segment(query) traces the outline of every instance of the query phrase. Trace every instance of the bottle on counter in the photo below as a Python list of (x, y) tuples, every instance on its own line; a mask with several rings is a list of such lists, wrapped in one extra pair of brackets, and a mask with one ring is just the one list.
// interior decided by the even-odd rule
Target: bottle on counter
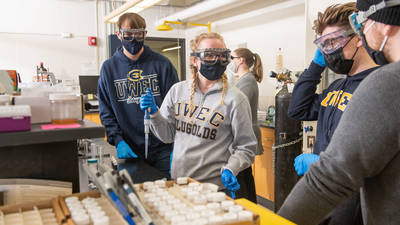
[(278, 48), (276, 55), (276, 72), (280, 73), (283, 67), (283, 52), (282, 48)]

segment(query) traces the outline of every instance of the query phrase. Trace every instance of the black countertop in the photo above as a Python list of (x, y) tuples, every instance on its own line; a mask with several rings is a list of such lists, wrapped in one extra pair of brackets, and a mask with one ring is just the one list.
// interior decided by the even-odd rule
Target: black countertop
[(102, 126), (95, 123), (87, 120), (77, 122), (82, 126), (79, 128), (64, 129), (42, 130), (41, 124), (36, 124), (32, 125), (30, 131), (18, 132), (14, 132), (0, 133), (0, 147), (13, 146), (18, 146), (34, 144), (41, 144), (46, 143), (61, 142), (80, 139), (87, 138), (97, 138), (105, 136), (105, 130)]

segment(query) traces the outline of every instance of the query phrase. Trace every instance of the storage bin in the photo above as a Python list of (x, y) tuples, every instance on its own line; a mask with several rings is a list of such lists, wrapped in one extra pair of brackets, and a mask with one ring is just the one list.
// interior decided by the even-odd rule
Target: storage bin
[(0, 106), (0, 132), (26, 131), (29, 131), (31, 128), (31, 121), (30, 123), (31, 113), (30, 106), (28, 105), (22, 105), (14, 106), (16, 105), (12, 105), (8, 106)]

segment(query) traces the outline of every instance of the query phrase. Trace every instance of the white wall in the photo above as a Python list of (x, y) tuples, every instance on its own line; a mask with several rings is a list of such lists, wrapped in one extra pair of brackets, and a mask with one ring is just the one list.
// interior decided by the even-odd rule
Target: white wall
[[(0, 9), (0, 50), (0, 69), (16, 69), (21, 75), (24, 82), (31, 81), (33, 75), (36, 74), (36, 65), (43, 61), (46, 67), (50, 67), (50, 71), (54, 72), (57, 78), (62, 78), (66, 79), (75, 77), (84, 71), (83, 65), (88, 63), (95, 64), (96, 54), (96, 47), (91, 47), (87, 45), (87, 36), (96, 36), (95, 6), (95, 2), (91, 2), (52, 0), (30, 1), (32, 0), (14, 0), (12, 1), (2, 1)], [(61, 38), (61, 32), (67, 32), (72, 33), (73, 38)]]
[[(260, 3), (260, 7), (254, 7), (259, 9), (250, 12), (241, 14), (237, 14), (232, 17), (213, 22), (212, 31), (222, 34), (228, 47), (233, 50), (243, 44), (247, 45), (250, 50), (259, 54), (263, 63), (264, 75), (264, 79), (259, 85), (260, 100), (259, 105), (260, 109), (266, 109), (270, 104), (274, 104), (274, 98), (276, 91), (276, 79), (269, 77), (269, 71), (275, 70), (276, 56), (277, 49), (280, 47), (284, 50), (284, 67), (293, 71), (304, 70), (305, 40), (305, 8), (304, 1), (287, 1), (282, 4), (278, 3), (269, 6), (265, 6)], [(198, 34), (205, 31), (197, 29), (188, 30), (186, 37), (188, 41)], [(190, 74), (189, 67), (186, 74)], [(187, 51), (191, 51), (188, 47)]]

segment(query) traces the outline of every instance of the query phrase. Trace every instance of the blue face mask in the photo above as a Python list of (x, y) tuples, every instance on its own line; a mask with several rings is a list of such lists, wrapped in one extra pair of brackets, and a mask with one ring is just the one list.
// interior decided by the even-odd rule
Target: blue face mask
[(202, 75), (209, 80), (216, 80), (222, 77), (222, 76), (225, 71), (227, 66), (221, 64), (220, 60), (219, 60), (213, 65), (206, 65), (203, 63), (201, 63), (200, 70), (201, 75)]
[(131, 40), (133, 41), (129, 41), (123, 40), (121, 41), (123, 46), (130, 54), (135, 55), (141, 50), (144, 44), (144, 41), (138, 41), (135, 39)]

